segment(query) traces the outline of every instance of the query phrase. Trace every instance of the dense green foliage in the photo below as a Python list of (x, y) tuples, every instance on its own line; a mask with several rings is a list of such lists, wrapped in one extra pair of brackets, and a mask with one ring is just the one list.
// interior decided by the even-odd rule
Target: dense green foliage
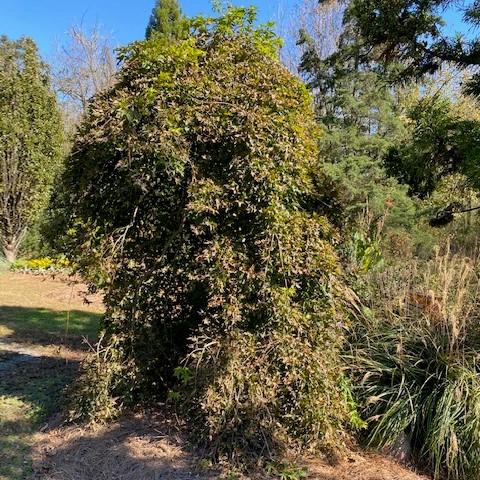
[(342, 278), (335, 250), (336, 233), (322, 213), (323, 174), (317, 146), (317, 127), (308, 90), (278, 62), (278, 40), (268, 28), (254, 27), (255, 13), (252, 9), (230, 9), (219, 19), (195, 19), (190, 38), (174, 43), (152, 35), (150, 40), (133, 44), (122, 51), (123, 66), (116, 87), (95, 99), (82, 126), (63, 178), (64, 194), (57, 197), (57, 210), (62, 213), (67, 253), (85, 274), (103, 282), (107, 309), (100, 357), (88, 370), (82, 398), (91, 416), (108, 416), (121, 407), (167, 398), (187, 406), (200, 440), (208, 444), (213, 454), (234, 457), (272, 454), (289, 445), (341, 447), (343, 427), (351, 415), (338, 353), (343, 340)]
[(174, 41), (185, 38), (188, 34), (188, 21), (183, 15), (178, 0), (156, 0), (156, 4), (152, 12), (146, 31), (146, 37), (147, 39), (154, 35), (159, 36), (170, 41)]
[(352, 50), (358, 39), (350, 25), (346, 25), (345, 30), (339, 37), (337, 49), (324, 59), (319, 52), (316, 41), (302, 31), (300, 41), (303, 52), (300, 71), (315, 95), (317, 119), (324, 129), (324, 133), (319, 142), (321, 158), (326, 158), (326, 169), (337, 188), (338, 196), (325, 201), (332, 204), (333, 217), (338, 219), (346, 238), (352, 232), (359, 231), (366, 241), (377, 241), (379, 225), (386, 228), (383, 244), (395, 254), (411, 251), (422, 238), (417, 238), (417, 204), (408, 194), (408, 187), (399, 183), (394, 176), (387, 174), (384, 163), (385, 156), (408, 134), (403, 115), (403, 107), (398, 100), (401, 92), (389, 87), (371, 64), (362, 60), (359, 54)]
[(0, 244), (6, 257), (10, 261), (14, 260), (21, 243), (30, 226), (35, 222), (48, 201), (53, 181), (61, 166), (62, 154), (62, 127), (55, 96), (51, 88), (47, 69), (39, 57), (37, 49), (33, 41), (25, 37), (15, 42), (1, 36), (0, 41), (0, 227)]
[(408, 116), (410, 121), (408, 140), (402, 144), (391, 148), (385, 160), (386, 165), (390, 173), (404, 183), (409, 184), (411, 193), (424, 197), (433, 193), (439, 182), (447, 176), (456, 173), (462, 173), (468, 178), (470, 185), (476, 188), (480, 188), (480, 122), (460, 118), (454, 112), (450, 101), (440, 95), (421, 99), (410, 111)]

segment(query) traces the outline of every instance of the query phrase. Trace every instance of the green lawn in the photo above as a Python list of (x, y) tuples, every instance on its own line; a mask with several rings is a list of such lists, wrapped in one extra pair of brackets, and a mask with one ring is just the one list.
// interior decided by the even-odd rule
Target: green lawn
[(101, 314), (99, 313), (76, 310), (68, 311), (58, 311), (41, 308), (30, 308), (7, 306), (0, 306), (0, 342), (2, 338), (2, 331), (4, 337), (9, 335), (12, 340), (45, 344), (66, 340), (79, 341), (85, 336), (91, 340), (96, 338)]
[(12, 368), (9, 375), (0, 374), (0, 480), (20, 480), (27, 479), (32, 472), (31, 457), (31, 448), (34, 435), (61, 406), (63, 401), (63, 390), (73, 379), (78, 367), (76, 362), (67, 363), (60, 359), (42, 359), (39, 363), (22, 365)]
[[(31, 450), (35, 434), (55, 415), (62, 411), (65, 401), (64, 389), (71, 384), (78, 372), (79, 362), (82, 357), (82, 338), (87, 336), (90, 342), (95, 341), (101, 316), (101, 304), (85, 304), (79, 293), (79, 287), (45, 277), (38, 277), (0, 272), (0, 480), (27, 480), (32, 472)], [(19, 348), (24, 352), (20, 356), (11, 351)]]

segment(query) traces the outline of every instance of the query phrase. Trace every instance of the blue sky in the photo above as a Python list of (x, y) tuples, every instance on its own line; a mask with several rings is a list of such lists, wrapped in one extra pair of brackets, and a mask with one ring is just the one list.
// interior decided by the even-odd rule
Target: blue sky
[[(97, 23), (114, 38), (117, 44), (121, 45), (143, 37), (148, 19), (155, 0), (0, 0), (2, 11), (0, 18), (0, 34), (5, 34), (13, 39), (26, 34), (33, 38), (40, 47), (42, 54), (48, 57), (54, 50), (55, 46), (60, 43), (70, 25), (82, 22), (86, 25)], [(234, 0), (237, 5), (247, 5), (254, 4), (258, 6), (261, 21), (276, 19), (281, 5), (283, 10), (296, 4), (298, 0)], [(193, 15), (210, 12), (210, 0), (182, 0), (181, 4), (186, 14)], [(446, 31), (450, 34), (460, 29), (460, 16), (450, 11), (446, 13), (448, 24)]]
[[(101, 25), (103, 31), (109, 32), (115, 39), (118, 44), (124, 44), (143, 37), (148, 19), (155, 0), (1, 0), (0, 33), (15, 38), (24, 35), (32, 37), (39, 45), (42, 53), (48, 56), (63, 37), (69, 26), (82, 21), (87, 25), (97, 22)], [(276, 13), (280, 2), (275, 0), (249, 0), (244, 2), (238, 1), (234, 3), (241, 5), (249, 5), (253, 4), (258, 5), (261, 19), (265, 20), (273, 18)], [(181, 4), (185, 13), (191, 15), (210, 13), (210, 0), (182, 0)], [(295, 0), (280, 0), (284, 2), (293, 4)]]

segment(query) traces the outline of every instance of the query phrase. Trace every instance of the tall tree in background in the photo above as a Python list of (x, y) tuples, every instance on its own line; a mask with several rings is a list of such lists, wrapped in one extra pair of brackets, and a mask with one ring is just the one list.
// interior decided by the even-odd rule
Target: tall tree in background
[[(404, 76), (420, 76), (433, 73), (440, 69), (446, 61), (464, 69), (477, 69), (480, 65), (480, 38), (471, 35), (480, 25), (480, 2), (476, 0), (464, 3), (451, 0), (401, 0), (393, 2), (388, 0), (353, 0), (347, 9), (346, 21), (353, 21), (361, 37), (361, 45), (365, 54), (387, 64), (393, 61), (400, 61), (404, 67), (403, 72)], [(445, 20), (442, 16), (446, 9), (456, 9), (464, 21), (464, 30), (470, 29), (471, 39), (459, 34), (449, 38), (444, 28)], [(467, 91), (475, 95), (480, 95), (480, 75), (478, 71), (467, 84)]]
[(345, 5), (341, 2), (336, 1), (319, 3), (318, 0), (301, 0), (295, 7), (294, 13), (289, 6), (291, 2), (287, 0), (280, 0), (275, 22), (280, 35), (284, 40), (281, 51), (281, 60), (293, 73), (297, 74), (304, 48), (299, 47), (299, 31), (305, 32), (314, 44), (316, 54), (323, 58), (332, 54), (338, 47), (338, 41), (343, 29), (343, 20)]
[[(394, 178), (389, 178), (383, 166), (383, 159), (391, 147), (405, 132), (396, 92), (385, 83), (373, 64), (362, 59), (356, 47), (358, 40), (357, 33), (350, 22), (341, 22), (346, 8), (342, 0), (319, 4), (311, 10), (312, 14), (300, 31), (299, 45), (302, 53), (299, 69), (300, 73), (314, 94), (317, 116), (324, 130), (324, 135), (319, 139), (322, 155), (327, 161), (326, 169), (341, 187), (345, 211), (341, 218), (345, 225), (355, 226), (367, 207), (376, 219), (389, 211), (391, 221), (397, 224), (413, 223), (412, 215), (414, 208), (406, 193), (407, 189), (398, 185)], [(311, 0), (306, 0), (306, 4), (311, 4)]]
[[(480, 2), (474, 1), (460, 5), (450, 0), (401, 0), (395, 3), (382, 0), (351, 0), (345, 14), (344, 23), (352, 26), (357, 35), (355, 45), (346, 54), (347, 59), (359, 58), (364, 62), (370, 62), (390, 80), (405, 81), (413, 78), (420, 79), (427, 84), (445, 68), (453, 68), (464, 73), (463, 85), (467, 94), (480, 99), (480, 37), (474, 35), (476, 27), (480, 26)], [(389, 151), (385, 161), (390, 173), (409, 185), (411, 193), (424, 198), (430, 196), (445, 177), (459, 172), (465, 175), (471, 187), (478, 189), (480, 185), (480, 122), (472, 115), (467, 119), (455, 112), (455, 95), (451, 98), (442, 93), (443, 87), (441, 81), (437, 93), (419, 98), (418, 104), (408, 111), (409, 138)], [(468, 36), (458, 34), (450, 38), (445, 29), (446, 18), (445, 10), (455, 8), (462, 14), (464, 29), (471, 28)], [(396, 66), (394, 75), (390, 75), (392, 65)], [(472, 105), (473, 111), (478, 110), (478, 105)]]
[[(365, 154), (380, 159), (388, 143), (392, 142), (402, 127), (398, 118), (397, 103), (393, 91), (378, 74), (375, 65), (363, 59), (356, 47), (358, 43), (358, 35), (352, 24), (348, 22), (338, 25), (338, 18), (345, 10), (343, 2), (335, 0), (321, 6), (312, 13), (320, 18), (316, 21), (310, 20), (314, 28), (301, 28), (298, 42), (302, 49), (302, 54), (299, 69), (300, 73), (314, 93), (318, 118), (329, 132), (341, 130), (349, 134), (339, 151), (332, 152), (336, 161), (348, 153)], [(324, 25), (321, 30), (315, 29), (315, 24)], [(327, 27), (332, 22), (331, 28)]]
[(177, 40), (185, 37), (188, 30), (188, 26), (185, 18), (182, 13), (178, 0), (156, 0), (156, 4), (152, 12), (146, 31), (146, 37), (147, 39), (154, 35), (158, 35), (168, 40)]
[(14, 261), (19, 247), (27, 231), (48, 201), (53, 180), (61, 165), (62, 157), (62, 127), (55, 95), (52, 90), (47, 69), (39, 57), (37, 48), (34, 42), (28, 38), (12, 41), (5, 37), (0, 37), (0, 231), (0, 244), (7, 261)]
[(55, 87), (60, 96), (64, 100), (65, 110), (78, 121), (79, 116), (84, 112), (90, 99), (97, 93), (111, 86), (115, 80), (116, 64), (111, 38), (102, 32), (97, 24), (90, 29), (86, 29), (81, 25), (73, 25), (69, 30), (67, 35), (68, 39), (66, 43), (59, 47), (57, 57), (55, 61), (54, 78)]

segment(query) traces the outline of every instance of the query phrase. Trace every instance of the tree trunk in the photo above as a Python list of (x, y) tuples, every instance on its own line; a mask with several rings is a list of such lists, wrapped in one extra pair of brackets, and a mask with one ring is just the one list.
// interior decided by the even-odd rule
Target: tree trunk
[(10, 243), (6, 243), (3, 247), (3, 252), (7, 261), (7, 262), (12, 263), (16, 260), (17, 254), (17, 249), (14, 244), (9, 242)]

